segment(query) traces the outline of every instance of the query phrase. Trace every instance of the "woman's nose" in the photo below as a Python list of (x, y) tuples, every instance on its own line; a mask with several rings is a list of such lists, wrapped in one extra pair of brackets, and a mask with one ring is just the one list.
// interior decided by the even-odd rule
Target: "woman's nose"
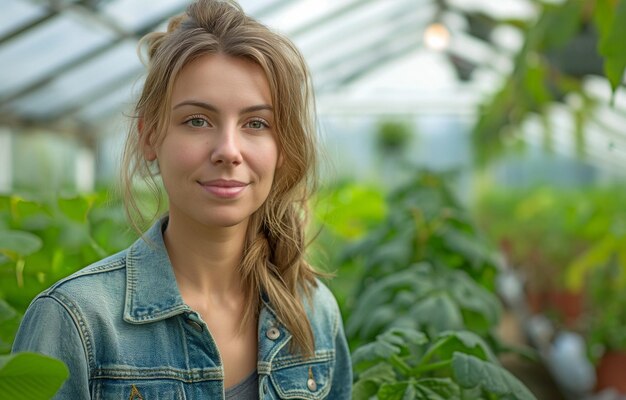
[(242, 157), (237, 128), (226, 126), (221, 128), (217, 135), (211, 155), (211, 162), (215, 164), (230, 165), (236, 166), (242, 163)]

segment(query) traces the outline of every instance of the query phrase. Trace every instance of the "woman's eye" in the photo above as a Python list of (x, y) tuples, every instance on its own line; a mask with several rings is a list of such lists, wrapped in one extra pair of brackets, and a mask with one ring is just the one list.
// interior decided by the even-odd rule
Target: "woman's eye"
[(192, 118), (187, 121), (186, 123), (191, 126), (201, 128), (199, 127), (204, 127), (208, 126), (208, 124), (206, 120), (202, 118), (199, 118), (195, 117), (197, 118)]
[(268, 127), (268, 125), (264, 122), (260, 120), (253, 120), (249, 122), (248, 121), (248, 126), (253, 129), (263, 129)]

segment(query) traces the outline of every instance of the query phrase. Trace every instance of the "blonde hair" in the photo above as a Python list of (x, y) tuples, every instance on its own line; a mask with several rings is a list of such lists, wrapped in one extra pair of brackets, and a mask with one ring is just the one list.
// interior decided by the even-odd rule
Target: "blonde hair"
[(306, 203), (316, 184), (316, 165), (317, 153), (313, 96), (309, 72), (303, 57), (290, 40), (246, 15), (236, 2), (228, 0), (199, 0), (189, 5), (185, 13), (171, 19), (167, 31), (150, 33), (139, 42), (147, 51), (147, 75), (142, 93), (135, 107), (135, 115), (143, 125), (140, 134), (135, 123), (128, 135), (122, 163), (122, 187), (127, 213), (136, 229), (147, 222), (134, 195), (132, 182), (135, 177), (142, 177), (159, 199), (162, 190), (153, 177), (157, 174), (143, 155), (142, 143), (160, 144), (169, 126), (170, 102), (174, 82), (183, 67), (203, 55), (218, 53), (251, 60), (262, 68), (267, 78), (271, 93), (279, 153), (282, 157), (282, 166), (277, 169), (269, 196), (259, 210), (250, 218), (240, 270), (242, 276), (247, 306), (241, 327), (258, 313), (260, 294), (265, 292), (280, 320), (292, 334), (292, 350), (298, 350), (307, 355), (313, 354), (314, 342), (312, 330), (304, 308), (304, 299), (310, 299), (312, 287), (316, 286), (316, 272), (303, 258), (305, 246)]

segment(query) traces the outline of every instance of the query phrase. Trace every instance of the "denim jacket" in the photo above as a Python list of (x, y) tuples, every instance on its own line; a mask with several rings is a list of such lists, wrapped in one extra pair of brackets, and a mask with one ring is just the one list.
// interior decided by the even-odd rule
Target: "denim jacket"
[[(218, 349), (207, 327), (198, 314), (182, 301), (162, 237), (163, 227), (167, 220), (163, 219), (155, 224), (145, 235), (147, 240), (139, 239), (129, 248), (83, 269), (52, 286), (34, 299), (25, 314), (13, 346), (13, 351), (33, 351), (59, 358), (69, 366), (70, 376), (55, 398), (67, 400), (100, 399), (140, 399), (144, 400), (224, 399), (224, 374)], [(257, 367), (260, 399), (349, 399), (351, 395), (352, 374), (349, 353), (337, 304), (332, 293), (319, 281), (311, 303), (304, 301), (315, 339), (315, 356), (306, 359), (289, 351), (290, 334), (278, 319), (267, 298), (263, 297), (258, 322), (258, 354)]]

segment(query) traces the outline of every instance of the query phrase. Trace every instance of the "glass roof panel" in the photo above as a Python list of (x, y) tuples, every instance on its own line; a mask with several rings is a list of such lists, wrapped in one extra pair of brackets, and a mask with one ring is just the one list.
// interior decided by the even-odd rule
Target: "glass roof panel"
[(431, 19), (434, 12), (434, 7), (430, 4), (421, 8), (419, 12), (408, 13), (404, 11), (392, 17), (387, 16), (377, 21), (370, 21), (370, 23), (362, 26), (351, 34), (344, 33), (341, 37), (336, 38), (332, 43), (333, 46), (327, 45), (324, 51), (320, 48), (305, 51), (305, 56), (313, 69), (323, 68), (352, 53), (358, 52), (362, 52), (374, 43), (378, 41), (387, 39), (387, 43), (391, 46), (396, 39), (400, 40), (402, 35), (411, 35), (404, 27), (410, 27), (416, 37), (419, 35), (425, 23)]
[(121, 86), (108, 94), (99, 98), (81, 109), (77, 112), (76, 116), (82, 120), (92, 122), (109, 116), (113, 113), (118, 113), (122, 110), (129, 109), (133, 106), (133, 99), (138, 98), (143, 86), (143, 80), (134, 80), (125, 85)]
[(465, 11), (478, 12), (482, 12), (496, 19), (531, 19), (537, 15), (537, 7), (530, 0), (500, 0), (496, 1), (492, 0), (447, 0), (448, 4)]
[(143, 67), (136, 55), (136, 43), (130, 39), (115, 47), (84, 64), (58, 77), (48, 84), (33, 93), (18, 100), (13, 103), (17, 112), (36, 117), (44, 117), (58, 112), (70, 106), (75, 106), (77, 102), (94, 100), (86, 98), (91, 92), (114, 84), (119, 80), (134, 74), (139, 76)]
[(239, 3), (242, 7), (246, 13), (254, 16), (266, 9), (273, 6), (281, 4), (285, 2), (285, 0), (240, 0)]
[[(358, 7), (348, 14), (330, 23), (323, 23), (312, 29), (302, 33), (293, 38), (295, 42), (304, 53), (311, 48), (317, 51), (322, 48), (327, 48), (328, 46), (345, 37), (347, 32), (361, 32), (365, 29), (375, 25), (374, 21), (390, 19), (398, 14), (398, 10), (410, 4), (414, 5), (416, 0), (409, 0), (402, 2), (376, 2), (371, 4), (366, 7)], [(352, 40), (358, 40), (358, 38), (352, 38)]]
[(8, 33), (13, 31), (46, 14), (46, 10), (43, 6), (38, 6), (30, 2), (21, 0), (2, 0), (2, 13), (0, 13), (0, 37), (1, 37)]
[(325, 15), (328, 15), (339, 9), (345, 5), (354, 2), (353, 0), (336, 0), (332, 1), (326, 0), (301, 0), (291, 2), (288, 6), (271, 15), (264, 19), (265, 23), (274, 28), (285, 32), (289, 32), (314, 20)]
[(0, 91), (3, 95), (10, 94), (44, 76), (50, 71), (63, 65), (69, 61), (77, 58), (96, 47), (105, 44), (113, 39), (113, 34), (86, 14), (67, 10), (68, 11), (57, 17), (40, 25), (24, 34), (14, 38), (0, 47), (0, 65), (3, 65), (3, 73), (0, 82)]
[(102, 12), (128, 31), (135, 32), (158, 20), (174, 15), (182, 11), (192, 1), (188, 0), (161, 0), (157, 1), (151, 0), (116, 0), (107, 4), (102, 8)]

